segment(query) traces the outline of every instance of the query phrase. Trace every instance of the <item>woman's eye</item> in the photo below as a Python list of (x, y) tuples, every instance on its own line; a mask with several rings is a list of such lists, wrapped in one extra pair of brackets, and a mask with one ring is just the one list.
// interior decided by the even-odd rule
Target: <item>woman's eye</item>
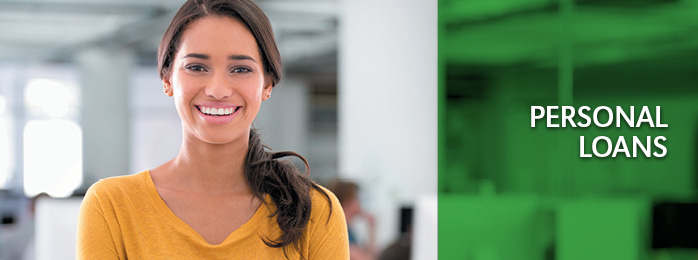
[(197, 71), (197, 72), (201, 71), (205, 71), (205, 68), (203, 66), (197, 65), (190, 65), (185, 67), (186, 70)]
[(235, 68), (230, 72), (235, 73), (247, 73), (252, 72), (252, 70), (247, 68), (241, 67), (239, 68)]

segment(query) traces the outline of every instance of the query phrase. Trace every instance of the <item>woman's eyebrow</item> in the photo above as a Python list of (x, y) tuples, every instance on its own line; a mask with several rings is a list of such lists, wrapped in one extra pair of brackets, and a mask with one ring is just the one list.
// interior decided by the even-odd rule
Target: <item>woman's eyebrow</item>
[(204, 59), (206, 60), (210, 58), (209, 55), (196, 53), (190, 53), (183, 56), (183, 58), (187, 58), (191, 57), (195, 58)]
[[(256, 63), (258, 62), (253, 58), (247, 55), (231, 55), (227, 57), (230, 60), (250, 60)], [(189, 53), (182, 57), (185, 58), (197, 58), (206, 60), (210, 59), (210, 56), (205, 54), (195, 53)]]
[(258, 62), (253, 58), (249, 56), (245, 55), (232, 55), (228, 57), (228, 59), (233, 60), (250, 60), (256, 63)]

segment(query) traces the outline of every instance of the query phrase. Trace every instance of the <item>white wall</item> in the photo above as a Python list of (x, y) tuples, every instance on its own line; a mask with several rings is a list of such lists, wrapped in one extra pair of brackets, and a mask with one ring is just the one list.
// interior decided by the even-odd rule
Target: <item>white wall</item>
[(309, 88), (304, 81), (287, 77), (282, 80), (278, 86), (274, 87), (270, 99), (262, 103), (260, 110), (253, 126), (258, 129), (264, 143), (268, 144), (274, 151), (280, 151), (287, 150), (294, 151), (302, 155), (308, 155), (309, 117), (310, 109)]
[(77, 226), (79, 211), (82, 199), (78, 198), (59, 199), (47, 198), (39, 198), (36, 203), (35, 228), (35, 252), (36, 260), (71, 259), (76, 259), (76, 248)]
[(377, 216), (379, 245), (384, 246), (393, 240), (398, 231), (398, 212), (400, 204), (413, 204), (417, 199), (426, 195), (436, 195), (437, 189), (437, 1), (359, 0), (343, 0), (340, 11), (339, 83), (339, 174), (341, 178), (357, 180), (362, 187), (363, 205)]
[(164, 94), (162, 82), (159, 78), (155, 66), (140, 66), (132, 72), (131, 87), (129, 92), (130, 102), (131, 136), (130, 143), (130, 171), (122, 174), (135, 173), (154, 168), (174, 158), (179, 152), (182, 136), (181, 121), (175, 107), (173, 99)]

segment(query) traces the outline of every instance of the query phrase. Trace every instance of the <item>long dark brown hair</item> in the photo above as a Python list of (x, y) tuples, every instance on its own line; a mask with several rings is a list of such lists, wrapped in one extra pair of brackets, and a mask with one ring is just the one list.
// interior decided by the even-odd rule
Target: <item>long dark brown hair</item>
[[(277, 159), (288, 156), (295, 156), (302, 160), (309, 170), (307, 159), (292, 151), (272, 152), (261, 140), (259, 134), (251, 128), (249, 140), (249, 146), (245, 161), (244, 168), (248, 183), (252, 189), (253, 194), (264, 201), (265, 195), (269, 194), (277, 209), (270, 217), (276, 216), (278, 224), (283, 233), (279, 238), (261, 238), (267, 246), (275, 248), (284, 248), (284, 253), (287, 245), (294, 244), (298, 250), (298, 243), (308, 223), (312, 206), (310, 191), (311, 187), (317, 190), (330, 202), (330, 215), (332, 207), (329, 195), (308, 177), (302, 174), (291, 162)], [(259, 7), (249, 0), (188, 0), (178, 11), (166, 31), (160, 44), (157, 56), (159, 74), (161, 79), (170, 77), (172, 62), (178, 50), (180, 38), (189, 23), (200, 18), (212, 15), (226, 16), (235, 18), (245, 24), (256, 39), (263, 62), (265, 73), (265, 80), (271, 80), (272, 86), (276, 86), (283, 74), (280, 55), (276, 45), (269, 20)]]

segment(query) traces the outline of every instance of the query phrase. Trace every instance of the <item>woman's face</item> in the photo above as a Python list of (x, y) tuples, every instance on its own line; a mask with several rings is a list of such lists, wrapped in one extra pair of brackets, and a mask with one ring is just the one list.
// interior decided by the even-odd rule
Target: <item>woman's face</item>
[(207, 16), (191, 22), (181, 36), (179, 49), (171, 65), (172, 71), (170, 77), (163, 80), (165, 90), (172, 89), (168, 94), (174, 96), (175, 104), (183, 125), (183, 131), (186, 137), (195, 137), (207, 143), (224, 144), (242, 138), (247, 141), (250, 127), (259, 110), (262, 101), (267, 99), (272, 89), (271, 84), (266, 84), (263, 66), (256, 40), (246, 26), (234, 18), (219, 16)]

